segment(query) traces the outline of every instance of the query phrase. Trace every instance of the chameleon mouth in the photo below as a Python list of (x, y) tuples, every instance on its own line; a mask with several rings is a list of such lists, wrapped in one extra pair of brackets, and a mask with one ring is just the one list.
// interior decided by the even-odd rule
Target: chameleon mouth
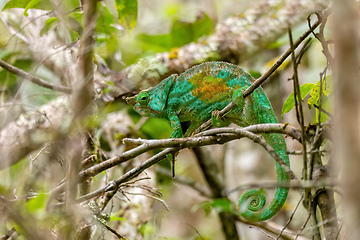
[[(149, 107), (143, 107), (137, 104), (134, 106), (134, 110), (138, 112), (139, 113), (144, 113), (142, 114), (141, 115), (145, 114), (144, 115), (144, 116), (150, 112), (152, 113), (159, 114), (162, 112), (160, 111), (158, 111), (153, 109)], [(145, 113), (146, 112), (148, 113)]]
[(125, 99), (128, 105), (129, 104), (133, 106), (136, 104), (136, 96), (132, 96), (134, 97), (128, 97)]

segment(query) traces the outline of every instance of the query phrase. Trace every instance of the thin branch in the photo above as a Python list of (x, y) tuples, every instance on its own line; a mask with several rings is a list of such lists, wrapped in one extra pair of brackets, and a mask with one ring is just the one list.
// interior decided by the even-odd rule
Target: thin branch
[(180, 148), (168, 148), (153, 156), (141, 164), (127, 172), (117, 179), (108, 183), (106, 186), (96, 190), (84, 196), (78, 198), (76, 202), (83, 202), (92, 199), (92, 198), (100, 195), (108, 191), (111, 191), (117, 189), (119, 185), (132, 179), (136, 177), (146, 169), (153, 165), (157, 163), (166, 157), (167, 154), (172, 154), (176, 153), (179, 149)]
[(10, 238), (15, 233), (17, 233), (16, 229), (13, 227), (11, 229), (6, 232), (6, 234), (1, 237), (0, 236), (0, 240), (6, 240)]
[[(334, 64), (334, 58), (331, 54), (329, 48), (329, 43), (332, 41), (327, 41), (325, 40), (324, 31), (328, 16), (328, 13), (326, 12), (322, 13), (324, 14), (318, 13), (316, 13), (317, 18), (321, 23), (319, 30), (319, 33), (312, 32), (316, 39), (321, 43), (323, 50), (323, 52), (327, 60), (330, 64), (332, 67)], [(311, 25), (310, 20), (308, 17), (308, 23), (309, 27)]]
[[(297, 68), (297, 64), (295, 52), (296, 45), (293, 43), (291, 30), (289, 26), (289, 28), (288, 32), (289, 36), (291, 53), (294, 71), (293, 81), (294, 89), (295, 106), (296, 110), (297, 118), (300, 125), (301, 131), (301, 141), (303, 146), (303, 150), (305, 154), (306, 153), (306, 138), (304, 128), (304, 116), (303, 112), (301, 95), (300, 90), (300, 86), (298, 78)], [(303, 155), (304, 159), (303, 158), (304, 166), (304, 177), (306, 181), (308, 179), (307, 166), (307, 156), (306, 154)]]
[[(131, 179), (137, 176), (146, 169), (151, 166), (155, 164), (164, 158), (167, 154), (176, 152), (182, 148), (192, 148), (198, 146), (208, 145), (211, 142), (218, 143), (223, 143), (229, 140), (229, 138), (223, 138), (215, 136), (207, 136), (203, 137), (195, 137), (175, 139), (159, 140), (149, 140), (152, 141), (157, 141), (173, 143), (175, 141), (183, 141), (183, 144), (180, 144), (181, 147), (176, 147), (168, 148), (150, 158), (138, 166), (126, 173), (116, 180), (111, 182), (106, 186), (99, 189), (76, 200), (79, 202), (83, 202), (104, 193), (108, 191), (116, 190), (120, 184), (126, 182)], [(280, 166), (286, 171), (290, 178), (296, 182), (298, 181), (295, 175), (292, 171), (286, 164), (283, 159), (279, 156), (271, 146), (267, 144), (263, 137), (241, 129), (236, 129), (239, 135), (241, 135), (250, 139), (264, 147)], [(239, 137), (237, 135), (237, 140)]]
[(309, 213), (307, 218), (303, 225), (302, 226), (300, 230), (296, 235), (294, 239), (295, 240), (299, 239), (298, 238), (305, 228), (310, 219), (311, 215), (311, 213)]
[[(252, 137), (253, 141), (257, 141), (255, 134), (249, 135), (251, 132), (256, 133), (285, 133), (299, 140), (299, 132), (296, 128), (286, 124), (259, 124), (246, 127), (247, 128), (221, 128), (208, 130), (188, 138), (161, 139), (159, 140), (135, 139), (129, 139), (127, 138), (123, 139), (124, 144), (130, 144), (141, 145), (114, 157), (79, 172), (79, 182), (83, 181), (98, 174), (103, 171), (133, 158), (150, 150), (163, 147), (179, 147), (179, 149), (187, 148), (191, 148), (213, 144), (222, 144), (243, 137)], [(64, 180), (55, 188), (50, 192), (54, 195), (60, 192), (63, 188), (65, 180)], [(271, 151), (272, 148), (264, 141), (262, 141), (261, 145), (266, 147)], [(286, 169), (288, 169), (291, 175), (295, 176), (286, 164), (280, 164)], [(273, 154), (278, 157), (279, 162), (284, 162), (274, 151)], [(207, 136), (204, 134), (211, 135), (216, 135), (214, 136)]]
[(258, 229), (258, 230), (269, 238), (276, 240), (276, 238), (267, 233), (263, 230), (262, 229), (257, 227), (249, 226), (249, 228), (254, 228)]
[(102, 224), (106, 229), (115, 235), (118, 239), (122, 240), (126, 240), (127, 239), (120, 234), (114, 229), (109, 226), (106, 224)]
[[(201, 196), (208, 198), (211, 198), (210, 193), (203, 187), (197, 185), (197, 182), (191, 180), (180, 175), (179, 175), (175, 177), (177, 178), (173, 178), (172, 181), (183, 185), (191, 188), (198, 192)], [(159, 166), (156, 168), (156, 172), (160, 174), (164, 175), (170, 178), (172, 178), (171, 170), (170, 172), (169, 170), (164, 168), (164, 167)]]
[(333, 117), (333, 115), (322, 108), (320, 108), (320, 106), (316, 104), (313, 105), (318, 109), (320, 109), (318, 110), (324, 113), (331, 118)]
[(0, 59), (0, 66), (4, 68), (6, 70), (16, 75), (17, 76), (24, 78), (24, 79), (36, 84), (42, 87), (47, 88), (52, 90), (61, 92), (66, 93), (71, 93), (71, 88), (59, 85), (53, 84), (50, 83), (38, 77), (32, 75)]
[(140, 195), (148, 197), (158, 201), (164, 206), (167, 211), (171, 210), (170, 209), (168, 204), (163, 200), (158, 197), (156, 197), (152, 195), (144, 193), (140, 193), (126, 192), (127, 194), (132, 195)]
[(190, 227), (197, 233), (200, 238), (200, 240), (205, 240), (196, 228), (188, 223), (183, 223)]
[(56, 91), (58, 91), (69, 94), (72, 91), (71, 88), (64, 86), (53, 84), (50, 83), (38, 77), (32, 75), (4, 61), (0, 59), (0, 66), (12, 73), (42, 87), (50, 89)]
[(339, 182), (331, 180), (318, 181), (304, 180), (300, 180), (296, 182), (292, 181), (293, 182), (287, 182), (269, 181), (263, 182), (247, 183), (236, 187), (226, 191), (227, 194), (231, 194), (231, 193), (253, 188), (274, 189), (280, 187), (286, 188), (297, 189), (306, 189), (327, 188), (332, 188), (337, 187), (342, 185)]
[(277, 238), (275, 239), (278, 240), (279, 240), (285, 230), (292, 220), (294, 215), (298, 208), (301, 202), (302, 202), (303, 196), (301, 196), (301, 197), (292, 213), (289, 219), (285, 225), (282, 229)]
[[(236, 215), (233, 216), (239, 221), (246, 224), (250, 225), (255, 226), (268, 232), (278, 235), (280, 234), (282, 227), (283, 226), (278, 225), (278, 226), (273, 222), (269, 221), (263, 222), (251, 222), (246, 220)], [(288, 229), (284, 231), (281, 237), (287, 240), (293, 240), (295, 235), (298, 233), (292, 231)], [(307, 238), (303, 237), (300, 238), (303, 240), (307, 240)]]

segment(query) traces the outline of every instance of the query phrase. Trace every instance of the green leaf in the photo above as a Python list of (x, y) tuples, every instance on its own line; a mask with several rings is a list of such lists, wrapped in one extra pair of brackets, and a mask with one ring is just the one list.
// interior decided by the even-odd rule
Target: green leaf
[(29, 0), (9, 0), (11, 1), (7, 2), (2, 10), (14, 8), (24, 8), (29, 4)]
[[(309, 108), (311, 108), (315, 105), (313, 104), (318, 104), (320, 96), (320, 80), (316, 83), (316, 87), (313, 88), (310, 94), (310, 99), (309, 97), (308, 104)], [(329, 94), (333, 92), (333, 86), (332, 75), (330, 75), (325, 78), (325, 79), (321, 80), (323, 81), (322, 88), (324, 96), (329, 96)]]
[(25, 16), (27, 17), (28, 16), (27, 12), (30, 8), (34, 8), (42, 1), (40, 0), (31, 0), (26, 6), (25, 8), (24, 15)]
[(176, 20), (173, 24), (170, 35), (171, 35), (172, 41), (172, 47), (180, 47), (191, 42), (196, 41), (201, 37), (205, 35), (209, 35), (212, 31), (213, 27), (213, 24), (211, 19), (207, 14), (203, 13), (202, 12), (199, 18), (194, 22), (193, 23), (189, 22), (185, 22), (180, 20)]
[(213, 29), (213, 24), (212, 20), (205, 12), (201, 12), (198, 17), (196, 21), (193, 24), (193, 33), (194, 31), (193, 41), (199, 40), (197, 39), (203, 36), (211, 34)]
[(118, 31), (123, 28), (120, 26), (119, 28), (119, 24), (115, 24), (114, 16), (111, 13), (105, 5), (100, 4), (98, 22), (97, 20), (96, 27), (96, 32), (99, 33), (103, 33), (109, 35), (115, 35), (117, 31)]
[(151, 50), (155, 52), (153, 53), (159, 52), (170, 51), (172, 47), (172, 43), (171, 42), (172, 40), (170, 35), (169, 34), (155, 35), (142, 34), (138, 34), (135, 38), (135, 40), (139, 42), (142, 46), (141, 45), (142, 49), (146, 49), (147, 51)]
[(27, 16), (27, 13), (28, 9), (36, 9), (51, 10), (52, 8), (52, 6), (49, 1), (45, 0), (30, 0), (32, 1), (26, 0), (10, 0), (10, 1), (6, 3), (2, 10), (14, 8), (25, 8), (24, 15)]
[[(288, 98), (286, 100), (283, 106), (282, 111), (282, 117), (283, 119), (283, 115), (291, 110), (295, 107), (295, 103), (294, 92), (292, 92)], [(315, 84), (311, 83), (307, 83), (300, 86), (300, 91), (301, 99), (304, 99), (309, 92), (315, 87)]]
[(121, 217), (115, 216), (111, 216), (110, 219), (110, 221), (125, 221), (126, 219)]
[(115, 0), (115, 8), (117, 12), (119, 24), (120, 23), (126, 30), (130, 31), (134, 28), (137, 22), (137, 11), (138, 5), (137, 0)]
[(142, 225), (141, 226), (139, 230), (140, 234), (143, 236), (147, 236), (151, 235), (150, 236), (156, 232), (156, 226), (151, 222), (147, 222)]
[(173, 23), (173, 25), (171, 31), (172, 43), (172, 47), (179, 47), (191, 42), (193, 39), (193, 30), (192, 23), (186, 22), (179, 20), (178, 20)]
[(45, 211), (46, 209), (47, 204), (47, 200), (51, 197), (45, 194), (40, 194), (35, 197), (30, 199), (29, 200), (27, 203), (27, 207), (30, 212), (32, 212)]
[(44, 26), (41, 30), (40, 32), (40, 36), (42, 36), (49, 31), (54, 24), (58, 22), (59, 18), (58, 20), (58, 17), (50, 17), (50, 18), (46, 20)]
[(194, 211), (201, 207), (202, 208), (204, 209), (205, 213), (205, 214), (209, 214), (211, 209), (214, 209), (217, 213), (222, 212), (234, 212), (234, 206), (232, 202), (230, 200), (222, 198), (218, 198), (220, 199), (216, 199), (203, 202), (194, 206), (192, 210)]

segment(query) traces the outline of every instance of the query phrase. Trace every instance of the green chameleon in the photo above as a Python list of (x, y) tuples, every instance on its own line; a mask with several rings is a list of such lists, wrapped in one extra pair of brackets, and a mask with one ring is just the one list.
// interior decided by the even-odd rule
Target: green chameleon
[[(126, 99), (127, 103), (131, 104), (137, 112), (143, 116), (160, 118), (169, 120), (174, 131), (171, 135), (171, 138), (179, 138), (183, 137), (183, 133), (180, 122), (189, 121), (192, 123), (184, 135), (184, 137), (188, 137), (203, 123), (211, 118), (213, 126), (226, 126), (233, 122), (242, 127), (248, 126), (253, 124), (268, 123), (277, 123), (277, 119), (270, 103), (263, 89), (259, 87), (245, 99), (242, 92), (250, 86), (254, 80), (252, 76), (239, 67), (235, 65), (223, 62), (208, 62), (196, 66), (186, 71), (179, 76), (175, 74), (165, 79), (156, 86), (142, 91), (137, 95)], [(286, 200), (288, 193), (288, 188), (278, 187), (272, 201), (268, 206), (264, 208), (266, 201), (264, 191), (262, 190), (251, 189), (242, 194), (239, 200), (239, 207), (240, 215), (251, 221), (264, 221), (274, 216), (281, 208)], [(286, 153), (286, 146), (283, 135), (277, 134), (263, 134), (268, 144), (273, 147), (279, 156), (289, 165), (289, 159)], [(277, 177), (277, 181), (285, 184), (289, 182), (289, 177), (277, 162), (275, 161)], [(217, 116), (218, 111), (228, 105), (232, 100), (237, 105), (224, 117), (219, 119)]]

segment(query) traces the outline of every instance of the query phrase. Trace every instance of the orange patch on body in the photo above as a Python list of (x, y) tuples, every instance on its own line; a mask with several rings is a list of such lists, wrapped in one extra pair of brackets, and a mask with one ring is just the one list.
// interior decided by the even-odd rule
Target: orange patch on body
[(220, 78), (216, 78), (211, 75), (208, 75), (204, 72), (200, 72), (194, 76), (190, 79), (188, 81), (193, 84), (195, 88), (192, 91), (192, 96), (197, 97), (201, 100), (205, 102), (218, 101), (222, 98), (227, 94), (227, 92), (231, 90), (231, 89), (227, 84), (225, 80)]

